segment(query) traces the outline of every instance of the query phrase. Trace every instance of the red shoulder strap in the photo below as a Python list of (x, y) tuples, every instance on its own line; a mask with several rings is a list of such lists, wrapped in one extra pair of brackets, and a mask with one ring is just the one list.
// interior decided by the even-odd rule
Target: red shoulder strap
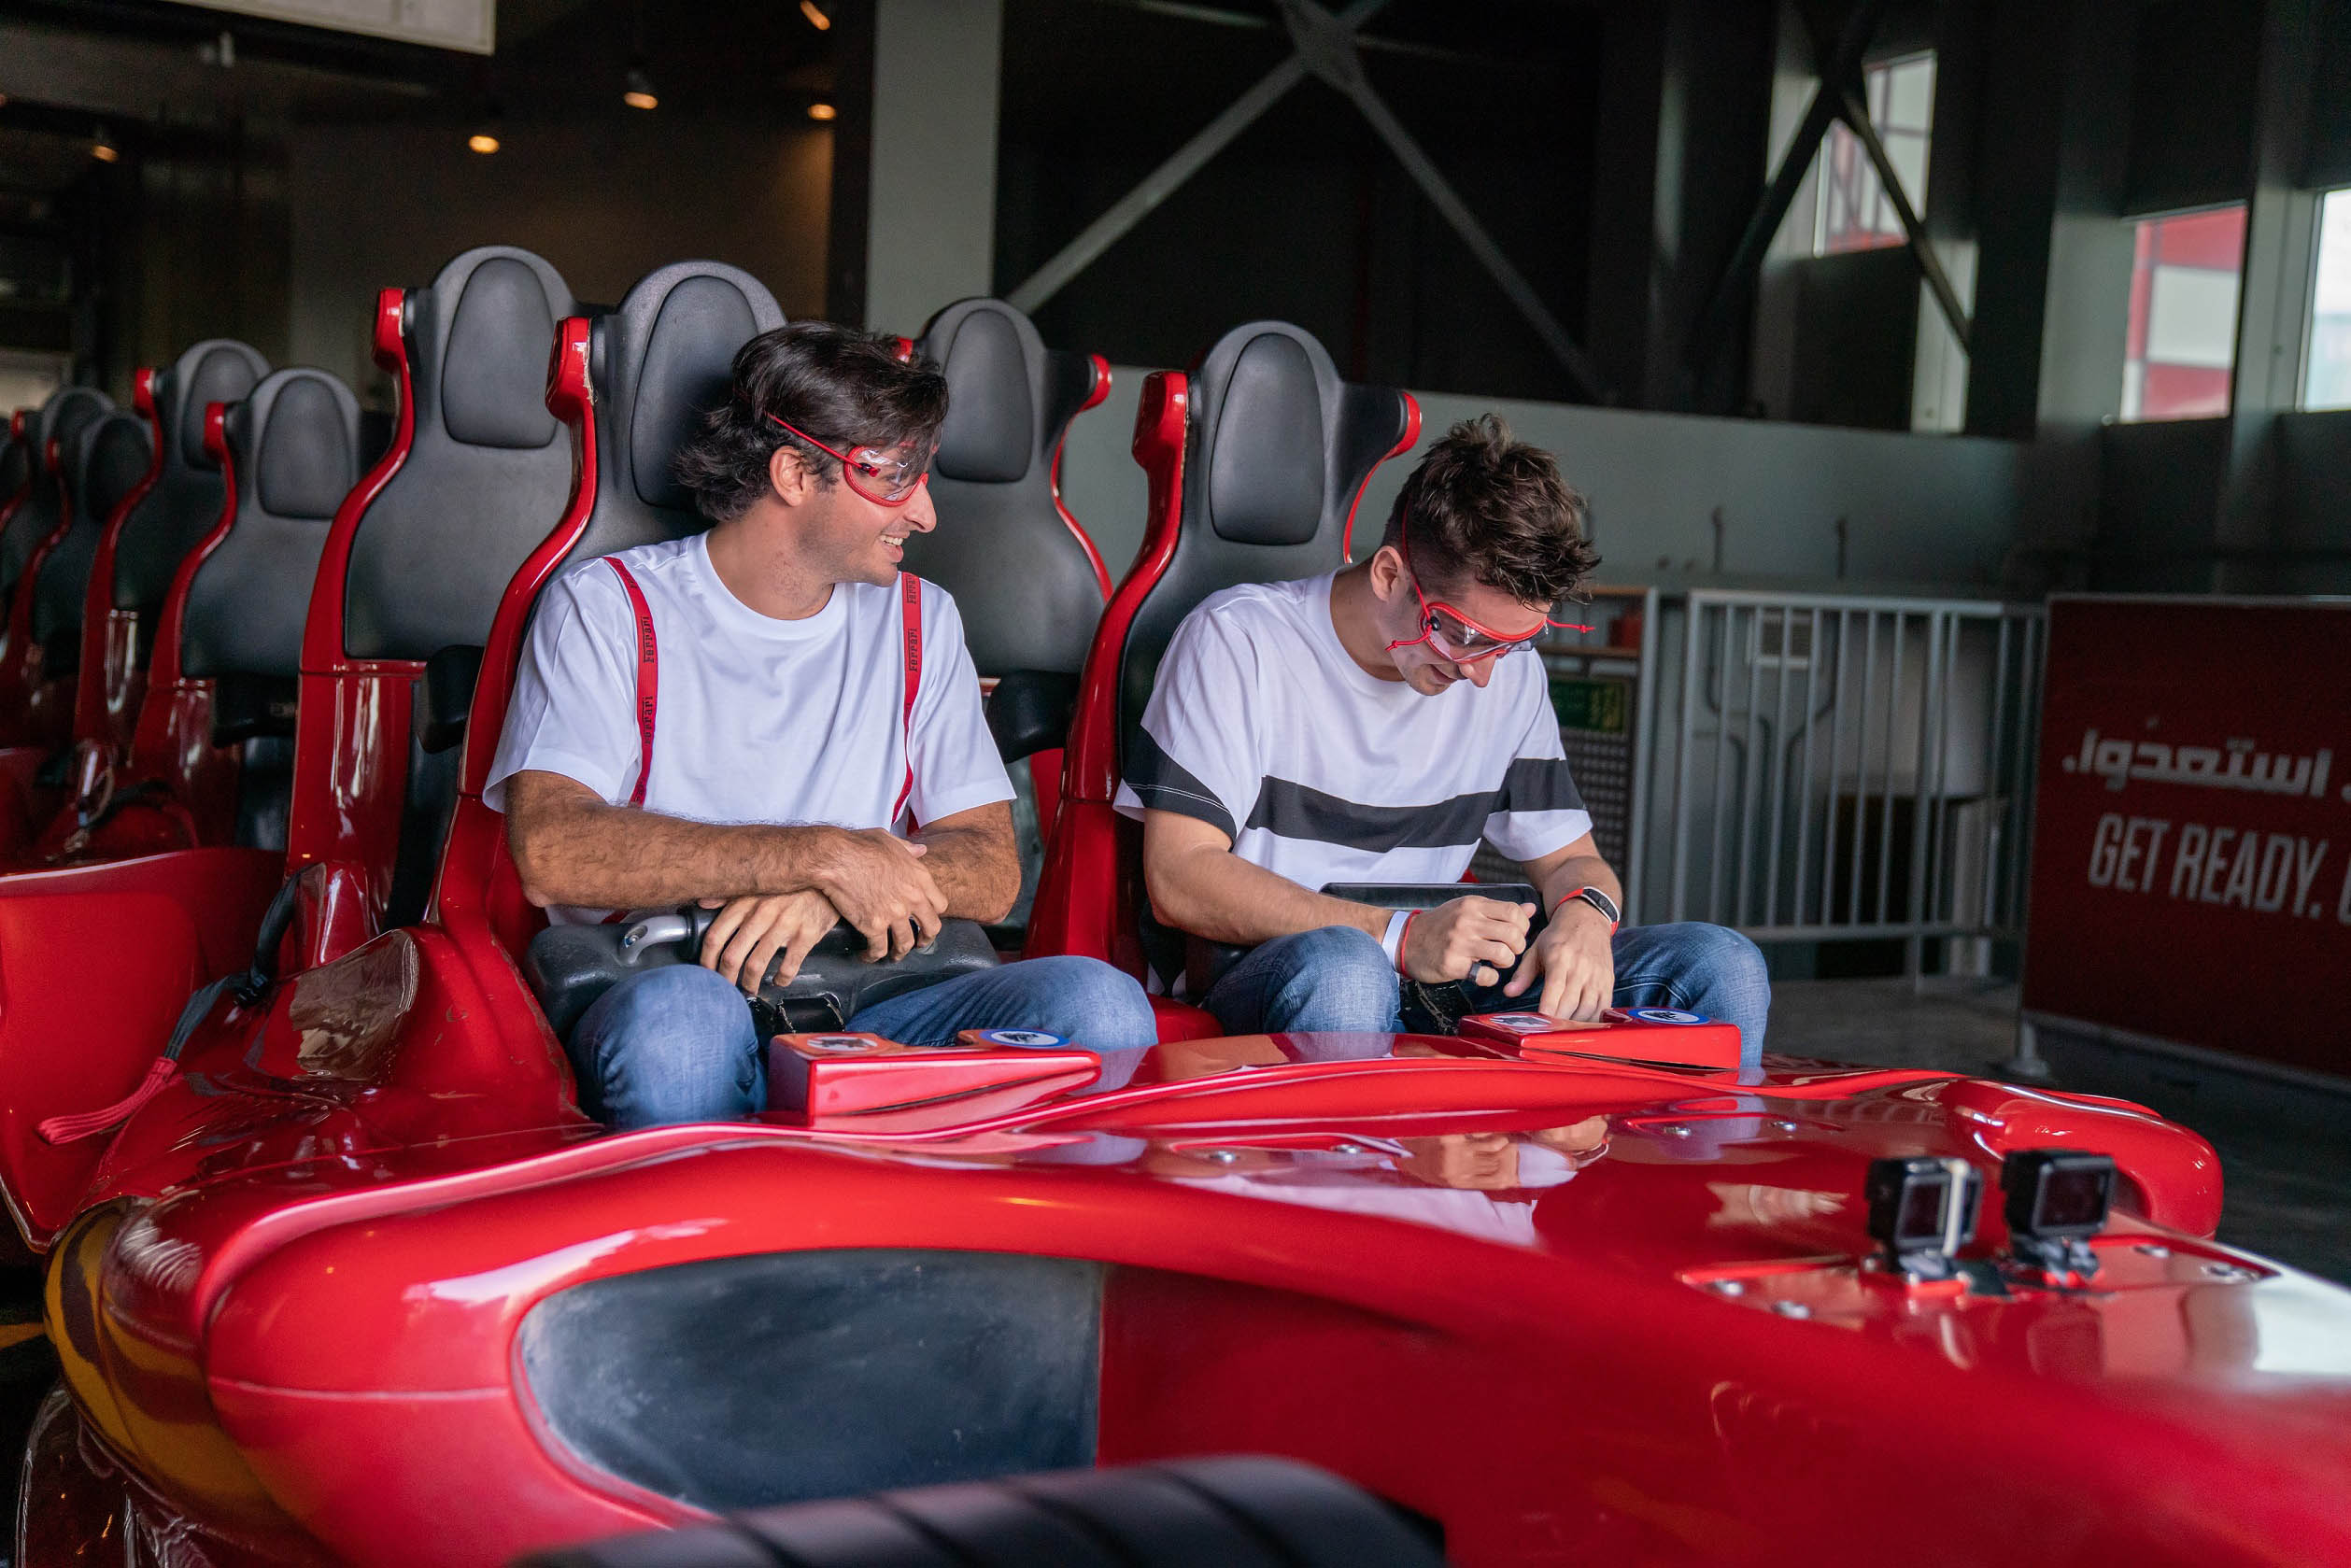
[(654, 753), (659, 686), (657, 637), (649, 605), (634, 577), (617, 558), (608, 557), (604, 558), (618, 578), (631, 604), (637, 629), (636, 716), (641, 746), (640, 771), (629, 803), (635, 808), (644, 806)]
[(913, 781), (912, 763), (912, 721), (920, 682), (922, 657), (922, 582), (914, 573), (900, 572), (900, 583), (904, 679), (903, 684), (902, 721), (907, 766), (905, 778), (890, 818), (893, 826), (907, 808)]

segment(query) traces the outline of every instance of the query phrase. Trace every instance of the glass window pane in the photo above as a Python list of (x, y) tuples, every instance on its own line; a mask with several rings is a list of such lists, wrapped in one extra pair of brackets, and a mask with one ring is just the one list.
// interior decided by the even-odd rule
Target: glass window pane
[(2207, 211), (2137, 222), (2120, 417), (2133, 421), (2211, 417), (2228, 414), (2231, 403), (2240, 276), (2247, 210), (2239, 205)]
[(2303, 406), (2314, 409), (2351, 407), (2351, 188), (2329, 192), (2321, 205), (2310, 327), (2307, 343)]
[[(1841, 121), (1832, 124), (1813, 166), (1816, 185), (1814, 255), (1823, 255), (1901, 245), (1905, 239), (1894, 207), (1860, 140)], [(1915, 211), (1925, 211), (1936, 58), (1931, 52), (1869, 65), (1865, 72), (1865, 98), (1875, 126)]]

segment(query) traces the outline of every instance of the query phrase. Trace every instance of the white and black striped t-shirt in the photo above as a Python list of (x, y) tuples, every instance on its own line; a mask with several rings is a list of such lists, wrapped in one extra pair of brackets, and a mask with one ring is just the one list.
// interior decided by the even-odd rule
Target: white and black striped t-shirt
[(1136, 818), (1148, 807), (1199, 818), (1230, 835), (1236, 854), (1312, 890), (1332, 883), (1452, 883), (1466, 872), (1482, 835), (1511, 858), (1526, 863), (1564, 848), (1591, 831), (1592, 820), (1569, 774), (1541, 660), (1529, 653), (1504, 657), (1484, 690), (1463, 679), (1435, 697), (1369, 675), (1343, 648), (1330, 617), (1331, 575), (1231, 588), (1208, 598), (1180, 625), (1162, 663), (1115, 805)]

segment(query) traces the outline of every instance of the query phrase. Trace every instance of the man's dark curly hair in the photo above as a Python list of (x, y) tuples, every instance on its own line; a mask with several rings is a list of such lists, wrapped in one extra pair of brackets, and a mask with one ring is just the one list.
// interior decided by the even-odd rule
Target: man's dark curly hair
[(1502, 418), (1490, 414), (1458, 424), (1429, 448), (1399, 490), (1381, 542), (1400, 548), (1426, 588), (1458, 587), (1473, 580), (1530, 604), (1553, 604), (1574, 593), (1597, 567), (1600, 558), (1586, 536), (1590, 515), (1585, 498), (1564, 481), (1552, 454), (1516, 440)]
[(928, 459), (945, 417), (948, 394), (944, 374), (928, 360), (900, 360), (895, 339), (825, 321), (800, 321), (762, 332), (745, 343), (732, 360), (730, 397), (704, 417), (703, 428), (676, 458), (675, 472), (703, 515), (717, 522), (737, 519), (771, 489), (769, 464), (777, 447), (791, 447), (821, 485), (838, 482), (840, 462), (774, 422), (778, 417), (843, 452), (863, 445), (885, 449), (909, 444)]

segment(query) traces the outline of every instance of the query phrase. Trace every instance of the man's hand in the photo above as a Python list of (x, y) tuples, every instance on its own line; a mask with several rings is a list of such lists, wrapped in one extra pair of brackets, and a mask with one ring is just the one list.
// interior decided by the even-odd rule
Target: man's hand
[(899, 958), (937, 938), (948, 900), (920, 859), (926, 850), (882, 828), (838, 832), (829, 839), (815, 873), (816, 887), (843, 917), (868, 939), (868, 959)]
[(1460, 897), (1419, 913), (1410, 923), (1401, 952), (1401, 968), (1408, 977), (1426, 983), (1466, 980), (1489, 985), (1525, 951), (1534, 905), (1507, 902), (1472, 895)]
[(702, 899), (703, 905), (720, 909), (701, 946), (699, 962), (739, 986), (747, 995), (757, 995), (769, 964), (780, 951), (784, 958), (773, 979), (778, 985), (790, 983), (812, 948), (837, 925), (841, 915), (824, 895), (810, 890), (788, 894), (744, 896), (726, 900)]
[(1559, 1021), (1593, 1021), (1609, 1005), (1615, 989), (1610, 922), (1587, 901), (1572, 897), (1560, 903), (1522, 966), (1504, 990), (1512, 998), (1525, 994), (1539, 977), (1542, 983), (1537, 1011)]

